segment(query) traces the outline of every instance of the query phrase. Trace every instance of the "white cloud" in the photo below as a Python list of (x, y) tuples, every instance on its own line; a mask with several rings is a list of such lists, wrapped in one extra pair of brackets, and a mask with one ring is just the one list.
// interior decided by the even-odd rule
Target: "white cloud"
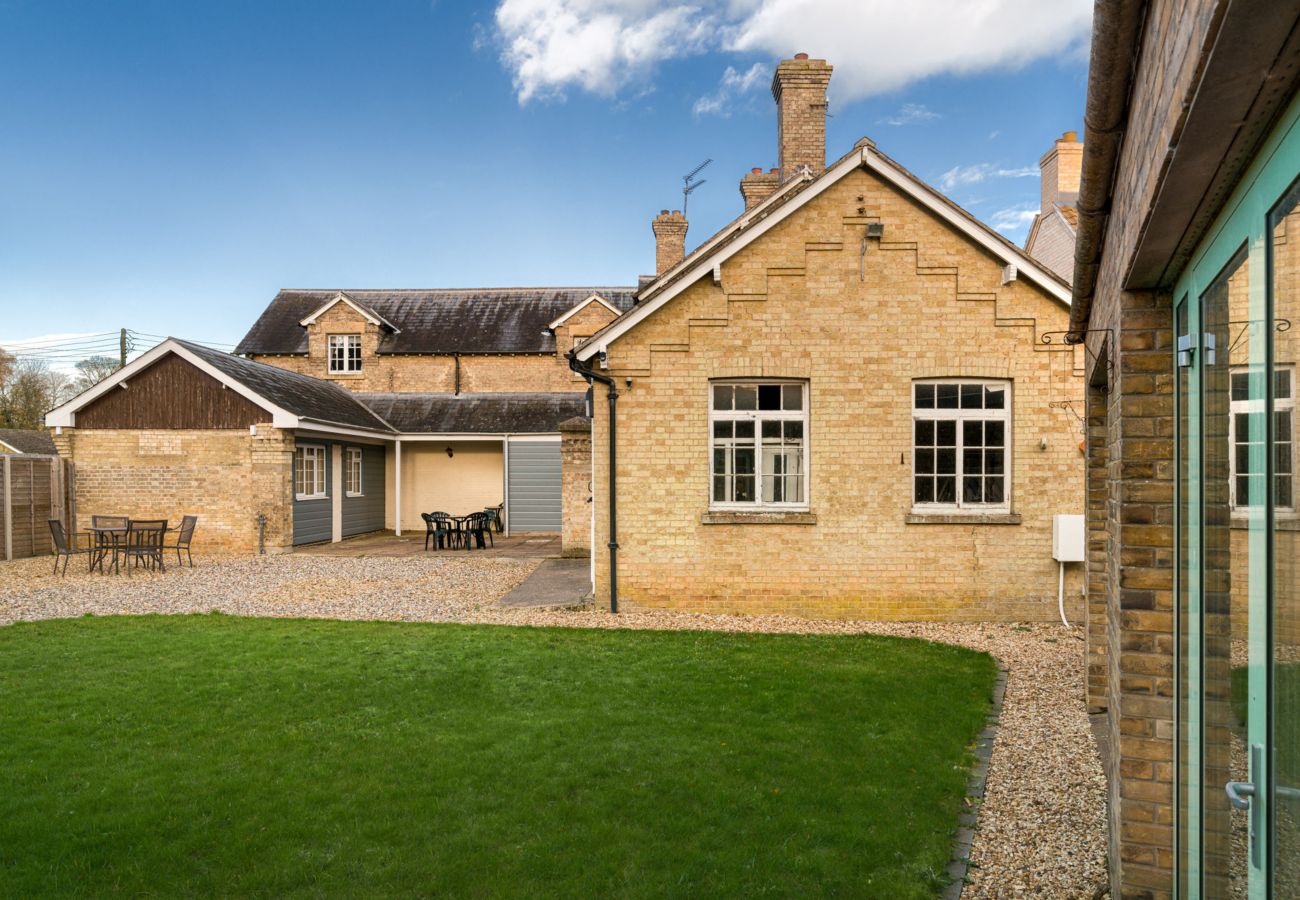
[(519, 102), (561, 95), (571, 87), (609, 97), (632, 80), (648, 78), (660, 62), (717, 50), (776, 59), (803, 50), (832, 62), (836, 69), (830, 92), (838, 103), (889, 92), (922, 79), (942, 74), (965, 75), (987, 70), (1014, 69), (1041, 58), (1074, 59), (1087, 48), (1092, 6), (1091, 0), (982, 0), (978, 3), (949, 0), (911, 0), (902, 4), (863, 0), (698, 0), (694, 4), (661, 0), (500, 0), (494, 19), (503, 62), (511, 70)]
[(989, 223), (994, 229), (1000, 232), (1014, 234), (1021, 232), (1029, 226), (1038, 212), (1038, 208), (1020, 207), (998, 210), (992, 216)]
[(650, 0), (502, 0), (495, 13), (497, 36), (502, 45), (502, 60), (514, 74), (514, 85), (520, 104), (539, 98), (561, 98), (566, 87), (573, 86), (603, 96), (611, 96), (631, 80), (645, 75), (660, 61), (702, 52), (710, 43), (714, 25), (714, 17), (693, 6), (660, 4)]
[(945, 193), (950, 193), (957, 187), (980, 183), (991, 179), (1006, 178), (1038, 177), (1040, 173), (1038, 167), (1005, 168), (986, 163), (955, 167), (942, 174), (939, 179), (939, 186)]
[(938, 119), (942, 117), (922, 104), (906, 103), (896, 113), (879, 121), (892, 126), (903, 126)]
[(729, 117), (734, 99), (748, 93), (756, 87), (765, 84), (770, 77), (770, 70), (764, 63), (754, 63), (744, 74), (738, 73), (732, 66), (727, 67), (716, 91), (709, 95), (699, 97), (692, 110), (696, 116), (713, 114)]

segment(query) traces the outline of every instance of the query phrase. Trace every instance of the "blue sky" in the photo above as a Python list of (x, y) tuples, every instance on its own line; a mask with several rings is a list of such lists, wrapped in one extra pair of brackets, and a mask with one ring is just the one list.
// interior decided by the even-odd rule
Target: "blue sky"
[(911, 6), (862, 0), (750, 0), (683, 6), (649, 0), (502, 0), (498, 3), (408, 2), (174, 2), (62, 3), (55, 0), (0, 0), (0, 345), (47, 335), (129, 329), (234, 344), (279, 287), (400, 287), (629, 284), (654, 265), (650, 218), (662, 207), (680, 207), (681, 176), (706, 157), (714, 160), (690, 203), (690, 247), (739, 213), (738, 178), (752, 166), (775, 166), (775, 116), (768, 87), (773, 63), (800, 50), (836, 65), (828, 133), (829, 156), (838, 157), (861, 135), (1019, 242), (1038, 199), (1037, 160), (1063, 130), (1080, 129), (1086, 78), (1087, 0), (994, 0), (980, 4), (916, 0)]

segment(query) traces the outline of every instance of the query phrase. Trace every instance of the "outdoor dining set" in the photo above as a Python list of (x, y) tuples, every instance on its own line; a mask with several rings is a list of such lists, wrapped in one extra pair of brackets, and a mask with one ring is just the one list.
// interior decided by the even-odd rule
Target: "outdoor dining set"
[(55, 555), (54, 572), (59, 573), (62, 561), (62, 574), (66, 575), (68, 561), (75, 556), (86, 556), (89, 571), (118, 573), (124, 569), (129, 576), (134, 568), (143, 567), (149, 571), (166, 571), (165, 555), (175, 551), (178, 566), (186, 562), (193, 568), (191, 547), (198, 516), (184, 515), (179, 529), (170, 529), (167, 519), (133, 519), (128, 516), (110, 515), (91, 516), (91, 526), (83, 532), (68, 531), (59, 519), (48, 519)]
[(426, 527), (425, 550), (429, 550), (431, 542), (435, 549), (486, 549), (489, 545), (494, 547), (493, 532), (499, 533), (503, 532), (502, 507), (498, 506), (460, 516), (454, 516), (446, 512), (420, 513)]

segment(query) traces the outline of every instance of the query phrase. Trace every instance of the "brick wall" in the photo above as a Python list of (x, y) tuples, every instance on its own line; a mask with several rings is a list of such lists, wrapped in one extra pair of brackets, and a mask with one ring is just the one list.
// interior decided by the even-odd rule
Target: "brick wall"
[[(1051, 621), (1056, 617), (1056, 564), (1050, 556), (1052, 514), (1084, 511), (1081, 352), (1037, 342), (1041, 332), (1066, 328), (1067, 310), (1026, 281), (1001, 285), (1002, 264), (866, 171), (854, 172), (722, 265), (721, 287), (708, 278), (694, 285), (609, 347), (609, 372), (618, 382), (620, 595), (626, 605), (741, 612), (912, 619)], [(907, 524), (911, 506), (911, 380), (955, 375), (1013, 380), (1013, 499), (1020, 525)], [(761, 376), (809, 379), (810, 505), (815, 524), (705, 524), (709, 492), (708, 379)], [(598, 387), (594, 428), (597, 546), (606, 544), (607, 407)], [(1083, 619), (1081, 566), (1067, 569), (1067, 610), (1077, 623)], [(883, 222), (886, 239), (859, 255), (863, 227), (868, 220)], [(608, 555), (597, 552), (598, 586), (608, 601)]]
[[(1215, 0), (1161, 1), (1149, 4), (1105, 236), (1105, 253), (1097, 276), (1088, 334), (1090, 384), (1107, 378), (1096, 359), (1114, 359), (1105, 393), (1089, 394), (1089, 418), (1105, 435), (1098, 462), (1107, 468), (1105, 506), (1089, 503), (1089, 528), (1094, 554), (1099, 532), (1105, 535), (1105, 562), (1090, 561), (1088, 590), (1094, 604), (1105, 600), (1106, 644), (1097, 647), (1095, 628), (1090, 631), (1088, 702), (1095, 706), (1103, 683), (1112, 751), (1108, 774), (1112, 897), (1169, 897), (1173, 863), (1173, 785), (1174, 621), (1173, 570), (1174, 426), (1171, 298), (1167, 294), (1124, 291), (1123, 282), (1199, 70), (1201, 49), (1222, 5)], [(1094, 667), (1105, 659), (1104, 682)]]
[[(305, 356), (256, 356), (258, 361), (338, 383), (352, 390), (366, 392), (454, 392), (456, 363), (452, 355), (376, 355), (380, 332), (348, 305), (339, 303), (308, 327), (309, 353)], [(563, 354), (572, 348), (574, 336), (590, 336), (615, 317), (603, 306), (593, 302), (556, 329), (557, 354), (465, 355), (460, 356), (460, 388), (462, 393), (529, 392), (581, 392), (586, 386), (571, 372)], [(360, 333), (362, 337), (362, 371), (358, 373), (328, 373), (328, 334)]]
[(592, 506), (592, 452), (590, 419), (574, 418), (561, 424), (562, 502), (562, 555), (569, 557), (585, 557), (590, 555), (590, 530)]
[(195, 535), (195, 553), (208, 549), (241, 552), (257, 551), (257, 514), (265, 513), (267, 553), (287, 549), (291, 544), (293, 435), (263, 423), (253, 437), (245, 430), (161, 431), (64, 429), (55, 439), (63, 458), (75, 459), (77, 528), (89, 527), (93, 515), (128, 515), (134, 518), (165, 518), (175, 527), (187, 513), (201, 516)]

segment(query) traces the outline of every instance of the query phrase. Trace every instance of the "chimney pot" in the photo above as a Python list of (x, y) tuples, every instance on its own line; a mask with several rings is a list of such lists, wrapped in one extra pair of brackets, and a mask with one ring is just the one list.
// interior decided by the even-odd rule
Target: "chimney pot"
[(1068, 142), (1077, 142), (1078, 135), (1077, 131), (1071, 130), (1063, 133), (1062, 140)]
[(754, 174), (761, 174), (763, 170), (761, 167), (753, 167), (750, 171)]
[(661, 209), (660, 214), (661, 215), (667, 215), (669, 214), (669, 210), (667, 209)]
[(807, 53), (800, 52), (802, 53), (796, 53), (794, 58), (797, 60), (807, 60), (809, 57)]

